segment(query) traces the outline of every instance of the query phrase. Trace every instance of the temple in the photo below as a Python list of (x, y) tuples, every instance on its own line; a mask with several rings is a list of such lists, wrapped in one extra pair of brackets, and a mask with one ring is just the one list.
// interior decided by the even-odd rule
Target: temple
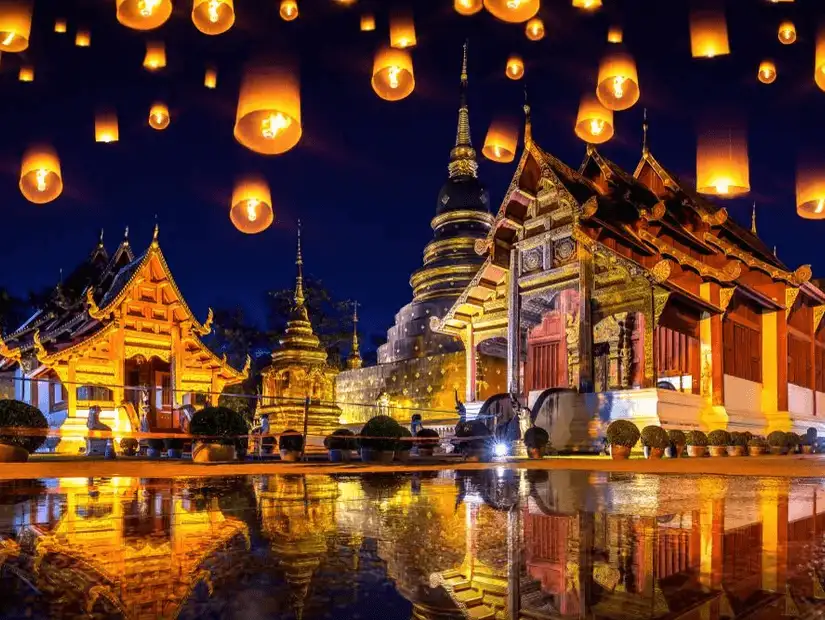
[(140, 412), (145, 408), (150, 431), (178, 430), (181, 426), (179, 408), (186, 404), (216, 404), (224, 388), (246, 379), (250, 363), (240, 372), (209, 350), (200, 339), (211, 332), (212, 310), (204, 323), (197, 320), (178, 289), (159, 245), (157, 226), (150, 246), (137, 257), (133, 254), (127, 234), (110, 257), (101, 238), (91, 255), (51, 292), (43, 304), (21, 327), (0, 339), (0, 380), (13, 386), (13, 397), (38, 407), (47, 417), (51, 429), (60, 429), (60, 437), (44, 444), (54, 451), (75, 454), (84, 448), (88, 412), (93, 405), (101, 408), (100, 420), (117, 432), (138, 431)]

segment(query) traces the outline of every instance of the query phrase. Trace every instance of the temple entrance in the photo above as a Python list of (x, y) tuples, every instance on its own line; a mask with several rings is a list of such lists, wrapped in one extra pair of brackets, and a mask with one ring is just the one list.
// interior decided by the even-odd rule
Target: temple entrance
[(177, 414), (173, 409), (173, 397), (170, 364), (154, 357), (147, 360), (139, 356), (126, 360), (124, 373), (126, 385), (125, 397), (134, 407), (140, 416), (141, 391), (143, 387), (148, 388), (149, 394), (149, 427), (154, 431), (177, 429), (181, 426)]
[(610, 344), (606, 342), (595, 344), (593, 349), (594, 353), (594, 386), (596, 392), (607, 392), (610, 388)]

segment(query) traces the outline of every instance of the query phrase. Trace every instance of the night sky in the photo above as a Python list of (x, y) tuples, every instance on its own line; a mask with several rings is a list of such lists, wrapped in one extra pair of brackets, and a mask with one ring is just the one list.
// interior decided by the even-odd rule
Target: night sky
[[(732, 55), (709, 60), (690, 58), (687, 2), (681, 0), (605, 1), (603, 9), (591, 15), (570, 7), (569, 0), (545, 0), (541, 12), (549, 35), (540, 43), (526, 40), (522, 25), (504, 24), (485, 12), (467, 18), (454, 13), (451, 0), (417, 0), (406, 4), (415, 11), (418, 45), (413, 51), (417, 90), (406, 100), (392, 104), (377, 98), (370, 86), (373, 51), (387, 40), (388, 1), (341, 6), (330, 0), (299, 0), (301, 16), (290, 24), (278, 18), (278, 0), (235, 0), (237, 20), (230, 32), (211, 37), (198, 32), (191, 22), (191, 0), (176, 0), (172, 18), (160, 29), (146, 33), (130, 30), (115, 21), (115, 0), (36, 0), (30, 49), (20, 55), (3, 53), (0, 65), (0, 284), (21, 295), (58, 282), (59, 268), (69, 271), (92, 250), (102, 227), (111, 252), (128, 224), (135, 251), (146, 248), (157, 215), (161, 245), (184, 295), (197, 314), (205, 317), (206, 307), (241, 307), (262, 321), (264, 292), (292, 285), (296, 221), (303, 220), (306, 271), (324, 281), (336, 297), (360, 300), (363, 332), (382, 333), (392, 324), (394, 312), (410, 300), (409, 274), (420, 265), (455, 134), (462, 42), (469, 38), (470, 114), (474, 144), (479, 152), (490, 120), (499, 114), (522, 118), (523, 83), (504, 78), (504, 63), (511, 51), (524, 55), (535, 141), (570, 165), (577, 168), (586, 150), (572, 131), (580, 94), (592, 89), (610, 23), (622, 24), (626, 44), (637, 60), (642, 100), (629, 111), (616, 114), (616, 137), (600, 151), (632, 172), (640, 156), (642, 109), (648, 108), (651, 150), (662, 163), (687, 181), (695, 176), (696, 123), (703, 111), (734, 108), (749, 127), (751, 195), (726, 204), (736, 220), (749, 225), (751, 201), (757, 201), (759, 234), (791, 268), (811, 262), (815, 276), (825, 275), (825, 258), (819, 248), (824, 224), (799, 219), (795, 212), (794, 173), (799, 149), (816, 149), (823, 136), (821, 118), (825, 96), (813, 82), (815, 28), (824, 11), (815, 0), (773, 4), (759, 0), (728, 1), (726, 10)], [(299, 59), (301, 69), (303, 136), (296, 148), (284, 155), (265, 158), (236, 144), (232, 133), (243, 62), (264, 48)], [(277, 222), (267, 231), (251, 237), (238, 232), (227, 218), (233, 180), (247, 173), (263, 173), (271, 187)], [(20, 158), (28, 143), (50, 142), (60, 155), (65, 188), (59, 200), (41, 207), (27, 202), (18, 192)], [(117, 108), (121, 141), (112, 145), (93, 142), (94, 112), (103, 104)], [(515, 167), (484, 161), (479, 172), (497, 210)], [(155, 74), (141, 68), (147, 39), (166, 42), (168, 67)], [(148, 106), (157, 99), (170, 104), (171, 126), (162, 133), (147, 127)], [(758, 63), (765, 58), (775, 59), (779, 78), (770, 86), (756, 81)], [(786, 17), (797, 23), (798, 41), (783, 47), (777, 39), (778, 23)], [(371, 33), (359, 32), (359, 15), (368, 9), (376, 13), (379, 28)], [(35, 65), (36, 81), (27, 85), (16, 80), (21, 58)], [(219, 68), (217, 91), (202, 87), (206, 64)], [(91, 48), (74, 47), (77, 27), (91, 29)], [(54, 17), (68, 18), (69, 34), (53, 33)]]

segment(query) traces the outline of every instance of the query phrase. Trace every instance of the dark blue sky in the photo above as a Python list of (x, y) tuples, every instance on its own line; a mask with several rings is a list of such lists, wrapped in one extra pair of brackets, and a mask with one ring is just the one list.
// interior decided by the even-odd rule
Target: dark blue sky
[[(386, 40), (389, 2), (364, 2), (343, 9), (331, 0), (299, 0), (301, 16), (289, 24), (278, 19), (277, 0), (236, 0), (237, 23), (228, 33), (211, 38), (198, 32), (190, 22), (191, 0), (176, 0), (173, 18), (159, 30), (139, 34), (116, 23), (114, 3), (95, 0), (36, 1), (31, 49), (22, 55), (3, 54), (0, 64), (0, 283), (21, 294), (57, 282), (59, 269), (71, 270), (93, 247), (101, 227), (112, 249), (128, 224), (135, 249), (146, 247), (157, 214), (163, 250), (190, 305), (201, 315), (208, 307), (242, 306), (260, 318), (264, 292), (292, 284), (296, 220), (303, 219), (306, 270), (325, 281), (336, 297), (361, 300), (363, 331), (382, 333), (392, 324), (394, 312), (411, 298), (408, 277), (419, 264), (455, 134), (461, 44), (470, 40), (470, 110), (474, 144), (479, 149), (493, 115), (521, 115), (522, 83), (506, 79), (502, 71), (509, 52), (524, 54), (537, 142), (572, 166), (580, 164), (585, 148), (571, 131), (580, 95), (592, 88), (609, 24), (620, 22), (639, 69), (641, 100), (632, 110), (616, 114), (616, 138), (601, 151), (631, 171), (640, 157), (642, 107), (649, 108), (651, 150), (667, 166), (688, 180), (695, 175), (695, 125), (700, 111), (734, 103), (749, 125), (751, 196), (729, 205), (734, 218), (748, 223), (752, 199), (759, 204), (759, 233), (789, 266), (812, 262), (815, 276), (825, 274), (825, 262), (819, 249), (824, 225), (799, 219), (794, 208), (794, 173), (797, 150), (819, 146), (824, 95), (813, 83), (814, 31), (823, 11), (812, 2), (781, 3), (728, 1), (727, 12), (732, 55), (712, 60), (690, 59), (687, 1), (604, 1), (604, 9), (592, 15), (570, 8), (568, 0), (543, 1), (548, 37), (537, 43), (526, 41), (521, 25), (503, 24), (484, 12), (469, 18), (454, 13), (451, 0), (413, 1), (419, 45), (413, 52), (417, 85), (410, 98), (394, 104), (377, 99), (369, 84), (374, 49)], [(283, 156), (265, 157), (247, 151), (233, 140), (232, 133), (241, 67), (254, 52), (274, 47), (300, 59), (304, 134), (297, 147)], [(28, 143), (46, 140), (54, 145), (61, 158), (65, 189), (58, 201), (39, 207), (24, 201), (17, 188), (20, 156)], [(247, 172), (266, 175), (272, 190), (276, 223), (261, 235), (247, 236), (235, 230), (227, 217), (234, 178)], [(121, 142), (108, 145), (93, 142), (93, 112), (101, 104), (118, 108)], [(483, 161), (479, 170), (497, 210), (515, 166)], [(141, 69), (146, 39), (166, 41), (169, 67), (155, 75)], [(167, 131), (157, 132), (146, 126), (149, 105), (158, 98), (169, 103), (173, 120)], [(775, 36), (780, 19), (791, 17), (796, 23), (800, 39), (792, 46), (781, 46)], [(776, 60), (779, 78), (769, 87), (756, 82), (757, 64), (766, 56)], [(36, 67), (36, 82), (27, 85), (16, 81), (21, 56)], [(379, 27), (373, 34), (358, 31), (359, 13), (374, 9)], [(92, 30), (92, 48), (75, 48), (72, 41), (78, 26)], [(205, 65), (219, 67), (217, 91), (202, 86)], [(69, 35), (52, 33), (57, 6), (69, 22)]]

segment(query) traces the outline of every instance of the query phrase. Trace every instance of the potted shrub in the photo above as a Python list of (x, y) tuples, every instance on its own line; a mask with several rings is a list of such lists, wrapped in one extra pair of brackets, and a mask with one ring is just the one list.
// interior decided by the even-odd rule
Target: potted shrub
[(180, 438), (171, 437), (163, 439), (163, 444), (166, 451), (167, 458), (176, 459), (182, 458), (182, 454), (184, 445), (184, 440)]
[(147, 457), (152, 459), (156, 459), (161, 457), (164, 445), (164, 439), (153, 438), (147, 440)]
[(416, 440), (417, 452), (419, 456), (428, 457), (432, 456), (435, 448), (440, 444), (440, 437), (437, 431), (434, 429), (423, 428), (416, 434)]
[(767, 437), (767, 442), (771, 454), (776, 455), (786, 454), (788, 447), (786, 433), (778, 430), (770, 433)]
[(686, 436), (683, 431), (676, 429), (668, 430), (668, 436), (670, 443), (669, 450), (670, 452), (668, 456), (672, 458), (680, 458), (685, 449), (686, 441)]
[(210, 462), (231, 461), (236, 459), (236, 444), (238, 436), (246, 435), (248, 428), (242, 415), (234, 410), (226, 407), (216, 406), (202, 409), (193, 415), (190, 425), (190, 433), (195, 436), (204, 436), (202, 440), (197, 439), (193, 442), (192, 459), (196, 462)]
[(805, 435), (803, 439), (802, 448), (802, 454), (812, 454), (817, 443), (817, 437), (818, 433), (816, 428), (810, 426), (806, 431)]
[(356, 443), (353, 432), (348, 429), (341, 428), (335, 431), (324, 439), (324, 445), (328, 451), (328, 455), (331, 462), (350, 462), (352, 450), (356, 448)]
[(788, 449), (788, 453), (793, 454), (797, 452), (797, 447), (801, 444), (802, 440), (801, 436), (793, 432), (785, 432), (786, 438), (786, 444)]
[(139, 444), (138, 440), (130, 437), (126, 437), (121, 439), (119, 443), (122, 454), (126, 456), (135, 456), (137, 453), (139, 448)]
[(699, 430), (691, 430), (686, 433), (686, 443), (688, 455), (691, 457), (705, 457), (707, 450), (708, 438), (706, 434)]
[(492, 449), (492, 442), (490, 436), (490, 432), (486, 425), (480, 420), (475, 420), (471, 422), (459, 423), (456, 428), (454, 442), (456, 446), (456, 451), (464, 455), (466, 460), (471, 461), (481, 461), (486, 462), (490, 460)]
[(711, 456), (727, 456), (727, 448), (731, 443), (731, 435), (727, 430), (717, 429), (710, 432), (707, 436), (708, 443)]
[(397, 459), (403, 462), (407, 462), (409, 459), (410, 453), (414, 445), (411, 432), (406, 426), (401, 426), (401, 435), (397, 443), (395, 453)]
[(287, 429), (279, 436), (278, 444), (281, 460), (285, 462), (296, 462), (301, 458), (304, 447), (304, 437), (298, 432), (291, 429)]
[(377, 462), (388, 463), (392, 462), (398, 439), (401, 435), (401, 426), (395, 419), (386, 415), (377, 415), (370, 419), (361, 430), (359, 443), (362, 462)]
[(670, 440), (667, 432), (661, 426), (655, 425), (650, 425), (643, 428), (641, 432), (641, 441), (643, 446), (645, 457), (649, 459), (661, 459), (664, 454), (665, 449), (670, 445)]
[(610, 450), (611, 458), (615, 460), (623, 460), (628, 458), (631, 450), (639, 440), (640, 436), (640, 432), (637, 426), (633, 423), (627, 420), (616, 420), (611, 422), (606, 431), (606, 436)]
[[(48, 422), (40, 410), (21, 401), (15, 400), (0, 400), (0, 428), (10, 427), (25, 428), (48, 429)], [(0, 462), (23, 462), (27, 461), (29, 454), (36, 451), (46, 441), (45, 433), (41, 435), (0, 435)]]
[(541, 427), (531, 426), (524, 434), (523, 441), (527, 449), (529, 458), (534, 459), (541, 459), (545, 453), (550, 440), (548, 432)]
[(749, 456), (760, 456), (765, 454), (768, 446), (766, 441), (763, 437), (753, 436), (748, 442), (748, 450)]
[(731, 435), (730, 444), (727, 448), (727, 452), (729, 456), (745, 456), (748, 452), (748, 443), (749, 439), (746, 433), (740, 432), (733, 432)]

